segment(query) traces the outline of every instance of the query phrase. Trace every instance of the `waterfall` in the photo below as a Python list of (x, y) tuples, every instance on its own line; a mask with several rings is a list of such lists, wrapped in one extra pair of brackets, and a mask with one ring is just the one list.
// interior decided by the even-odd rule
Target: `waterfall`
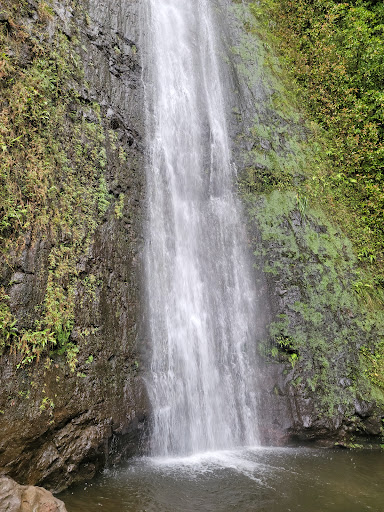
[(151, 450), (153, 455), (181, 455), (257, 444), (256, 376), (256, 349), (257, 303), (242, 216), (235, 189), (236, 172), (232, 160), (227, 125), (228, 99), (220, 55), (222, 51), (219, 40), (214, 0), (146, 0), (146, 50), (144, 79), (146, 92), (148, 161), (147, 170), (148, 222), (145, 259), (149, 328), (152, 350), (148, 389), (153, 408)]

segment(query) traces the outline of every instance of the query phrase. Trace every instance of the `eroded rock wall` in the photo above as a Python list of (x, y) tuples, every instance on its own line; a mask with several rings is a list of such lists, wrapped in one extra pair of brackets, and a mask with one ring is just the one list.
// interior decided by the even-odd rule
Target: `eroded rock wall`
[[(90, 478), (102, 467), (139, 452), (147, 410), (147, 399), (142, 380), (137, 347), (142, 342), (138, 323), (141, 317), (140, 288), (140, 253), (142, 244), (143, 154), (143, 98), (138, 31), (139, 2), (127, 0), (109, 2), (91, 1), (80, 5), (71, 1), (53, 2), (41, 40), (46, 44), (59, 33), (69, 46), (69, 59), (77, 59), (84, 73), (82, 78), (69, 85), (76, 90), (77, 100), (62, 117), (63, 126), (79, 122), (103, 134), (93, 145), (94, 150), (103, 153), (103, 212), (90, 227), (92, 236), (75, 261), (74, 319), (62, 350), (46, 353), (29, 364), (21, 364), (21, 357), (11, 349), (3, 351), (0, 368), (0, 470), (24, 484), (39, 484), (57, 491), (75, 482)], [(60, 244), (71, 244), (71, 234), (63, 234), (60, 240), (50, 238), (49, 229), (41, 229), (25, 235), (22, 249), (9, 254), (2, 266), (1, 282), (9, 297), (10, 310), (17, 320), (17, 329), (32, 329), (47, 290), (52, 253)], [(31, 0), (18, 23), (32, 32), (40, 15), (41, 4)], [(71, 151), (75, 152), (81, 140), (64, 140), (63, 145), (71, 167)], [(77, 361), (70, 367), (65, 351), (74, 348)], [(86, 162), (89, 157), (85, 148), (82, 159)]]

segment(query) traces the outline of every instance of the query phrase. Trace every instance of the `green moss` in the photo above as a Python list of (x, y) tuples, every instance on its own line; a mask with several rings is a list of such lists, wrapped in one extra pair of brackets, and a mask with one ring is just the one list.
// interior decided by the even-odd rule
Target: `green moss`
[[(29, 232), (32, 246), (38, 239), (47, 239), (53, 247), (49, 255), (45, 296), (37, 311), (34, 329), (20, 328), (9, 308), (5, 291), (0, 298), (1, 351), (10, 349), (20, 354), (20, 364), (26, 364), (46, 354), (65, 353), (71, 369), (75, 367), (78, 348), (70, 339), (74, 321), (75, 290), (80, 285), (77, 264), (80, 258), (86, 254), (94, 232), (111, 204), (104, 175), (106, 165), (105, 136), (100, 117), (100, 107), (96, 104), (84, 105), (73, 84), (81, 84), (85, 86), (75, 36), (70, 40), (58, 29), (50, 39), (44, 25), (52, 16), (51, 8), (43, 1), (38, 4), (39, 21), (30, 27), (24, 27), (19, 16), (24, 13), (17, 2), (7, 1), (3, 9), (9, 21), (0, 25), (0, 44), (3, 49), (0, 65), (2, 80), (0, 88), (0, 146), (2, 153), (0, 168), (0, 249), (3, 258), (11, 265), (14, 257), (23, 247), (25, 235)], [(21, 48), (30, 53), (27, 65), (21, 59)]]
[[(263, 267), (270, 279), (300, 298), (286, 305), (285, 316), (270, 324), (273, 355), (288, 362), (292, 353), (300, 354), (294, 370), (303, 378), (300, 386), (319, 397), (324, 413), (330, 415), (339, 404), (351, 412), (356, 394), (384, 402), (380, 393), (381, 371), (377, 367), (384, 351), (381, 343), (384, 323), (381, 269), (374, 266), (378, 263), (377, 243), (350, 199), (356, 184), (346, 172), (340, 175), (340, 165), (332, 161), (334, 144), (325, 130), (309, 120), (301, 93), (301, 85), (293, 80), (287, 64), (292, 65), (287, 36), (285, 42), (286, 56), (276, 51), (281, 43), (280, 26), (286, 26), (291, 14), (285, 11), (286, 19), (277, 20), (280, 2), (264, 1), (259, 5), (235, 2), (232, 9), (244, 31), (233, 51), (241, 77), (252, 91), (261, 91), (262, 101), (255, 103), (255, 124), (239, 141), (247, 140), (251, 150), (243, 153), (245, 169), (239, 179), (239, 188), (247, 207), (251, 222), (256, 224), (260, 232), (261, 244), (255, 252), (259, 266)], [(340, 387), (340, 377), (349, 379), (351, 386)], [(289, 339), (289, 351), (284, 342)], [(308, 2), (300, 0), (300, 6)], [(295, 4), (292, 13), (299, 8)]]
[[(299, 210), (293, 193), (275, 191), (263, 199), (262, 206), (258, 198), (251, 212), (260, 229), (264, 246), (273, 245), (275, 262), (271, 268), (274, 275), (288, 289), (296, 288), (301, 299), (289, 305), (289, 310), (295, 321), (289, 321), (288, 316), (270, 324), (270, 335), (276, 345), (283, 353), (287, 351), (280, 340), (289, 340), (289, 349), (300, 354), (298, 371), (315, 375), (307, 380), (310, 390), (316, 391), (327, 414), (331, 415), (341, 400), (353, 407), (353, 388), (340, 389), (339, 380), (344, 374), (353, 380), (359, 376), (359, 393), (378, 398), (370, 382), (375, 386), (382, 385), (382, 343), (372, 354), (366, 345), (360, 348), (364, 342), (374, 343), (380, 339), (379, 331), (384, 332), (384, 315), (362, 307), (359, 295), (355, 292), (356, 284), (360, 282), (356, 266), (357, 261), (351, 243), (327, 221), (324, 215), (309, 208), (297, 227), (293, 222), (293, 218), (297, 222)], [(285, 357), (289, 363), (292, 356), (288, 353)], [(364, 356), (364, 365), (361, 364), (360, 353)], [(342, 354), (342, 363), (337, 362)]]
[(362, 365), (363, 365), (365, 373), (373, 384), (380, 389), (382, 397), (384, 394), (384, 337), (381, 335), (381, 340), (374, 348), (370, 348), (365, 346), (361, 348)]
[(118, 219), (122, 218), (123, 216), (124, 202), (125, 198), (125, 194), (123, 193), (119, 195), (119, 198), (115, 205), (115, 214)]

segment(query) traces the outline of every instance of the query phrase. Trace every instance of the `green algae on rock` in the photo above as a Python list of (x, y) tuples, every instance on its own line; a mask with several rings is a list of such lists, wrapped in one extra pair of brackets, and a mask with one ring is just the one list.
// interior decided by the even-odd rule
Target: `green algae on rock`
[(248, 214), (250, 235), (255, 256), (255, 264), (262, 275), (261, 287), (266, 306), (266, 340), (260, 348), (266, 367), (263, 371), (267, 388), (261, 398), (265, 410), (270, 410), (270, 432), (266, 426), (265, 439), (308, 440), (331, 444), (335, 441), (353, 439), (357, 436), (381, 440), (384, 396), (376, 369), (381, 360), (376, 348), (380, 345), (383, 336), (384, 316), (377, 307), (373, 307), (365, 292), (370, 277), (360, 263), (356, 248), (343, 232), (343, 225), (328, 217), (322, 201), (322, 176), (330, 163), (327, 153), (327, 140), (320, 128), (306, 119), (305, 112), (299, 105), (296, 87), (287, 81), (284, 63), (276, 56), (274, 39), (263, 18), (258, 17), (256, 4), (236, 1), (230, 9), (235, 16), (232, 61), (240, 84), (242, 107), (235, 109), (244, 129), (236, 134), (235, 143), (238, 148), (239, 188)]

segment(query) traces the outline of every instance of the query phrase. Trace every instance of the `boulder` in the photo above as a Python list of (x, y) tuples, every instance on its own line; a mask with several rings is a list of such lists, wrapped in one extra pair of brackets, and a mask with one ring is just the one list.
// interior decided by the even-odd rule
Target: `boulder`
[(56, 498), (48, 491), (40, 487), (18, 485), (15, 481), (8, 477), (0, 477), (0, 510), (3, 512), (67, 512), (64, 503), (60, 500)]

